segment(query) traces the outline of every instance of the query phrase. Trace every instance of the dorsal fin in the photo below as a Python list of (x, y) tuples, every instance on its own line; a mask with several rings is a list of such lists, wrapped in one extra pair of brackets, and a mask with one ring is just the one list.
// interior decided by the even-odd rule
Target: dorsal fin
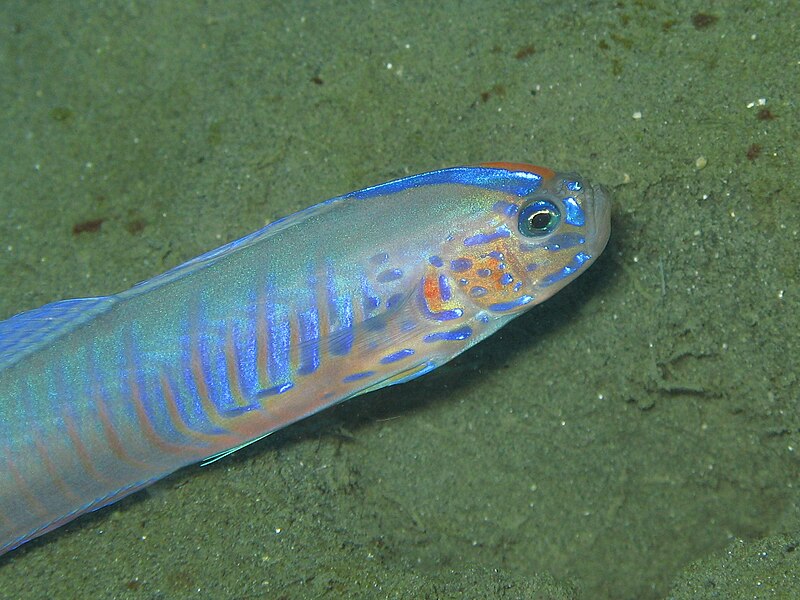
[(0, 323), (0, 371), (5, 370), (32, 352), (73, 330), (82, 324), (109, 310), (115, 301), (113, 297), (95, 297), (58, 301), (39, 308), (18, 314)]
[(141, 294), (152, 289), (158, 288), (170, 282), (215, 264), (221, 260), (239, 250), (247, 247), (273, 236), (302, 222), (315, 215), (331, 210), (331, 204), (342, 201), (346, 197), (336, 197), (302, 210), (286, 217), (281, 218), (250, 234), (204, 253), (147, 280), (138, 283), (128, 290), (117, 295), (122, 299)]

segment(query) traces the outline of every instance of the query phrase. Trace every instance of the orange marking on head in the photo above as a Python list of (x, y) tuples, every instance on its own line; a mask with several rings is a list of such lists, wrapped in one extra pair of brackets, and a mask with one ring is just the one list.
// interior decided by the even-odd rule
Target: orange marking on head
[(440, 291), (439, 286), (438, 279), (435, 274), (431, 276), (427, 276), (424, 281), (424, 295), (429, 304), (433, 301), (437, 300), (440, 296)]
[(480, 166), (490, 168), (504, 169), (510, 171), (522, 171), (532, 173), (540, 176), (547, 180), (555, 177), (555, 172), (547, 168), (532, 165), (524, 163), (502, 162), (489, 162), (487, 163), (481, 163)]
[[(491, 246), (483, 246), (468, 256), (472, 263), (470, 269), (460, 274), (470, 282), (466, 287), (466, 292), (478, 285), (486, 290), (485, 295), (472, 297), (471, 301), (479, 306), (486, 307), (499, 302), (507, 302), (516, 298), (523, 292), (514, 290), (517, 283), (524, 280), (524, 269), (519, 263), (506, 240), (495, 240)], [(510, 280), (504, 283), (509, 276)]]

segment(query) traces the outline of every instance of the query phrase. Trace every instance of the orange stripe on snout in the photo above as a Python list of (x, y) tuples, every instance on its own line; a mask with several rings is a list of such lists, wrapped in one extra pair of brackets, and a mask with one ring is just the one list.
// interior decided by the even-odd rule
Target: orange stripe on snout
[(532, 165), (524, 163), (500, 162), (489, 162), (487, 163), (481, 163), (480, 166), (490, 168), (502, 169), (510, 171), (521, 171), (533, 173), (542, 177), (545, 179), (550, 179), (555, 176), (555, 172), (547, 168)]

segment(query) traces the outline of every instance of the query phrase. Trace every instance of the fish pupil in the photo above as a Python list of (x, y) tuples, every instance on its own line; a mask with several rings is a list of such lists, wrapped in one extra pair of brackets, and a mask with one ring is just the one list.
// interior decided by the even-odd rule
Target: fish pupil
[(529, 217), (529, 226), (532, 231), (542, 231), (547, 230), (552, 220), (553, 216), (552, 214), (545, 210), (540, 210)]

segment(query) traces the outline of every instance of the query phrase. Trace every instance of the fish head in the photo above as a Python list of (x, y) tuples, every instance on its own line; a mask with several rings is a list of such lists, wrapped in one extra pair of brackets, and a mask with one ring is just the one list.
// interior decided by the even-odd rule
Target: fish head
[(577, 277), (596, 259), (606, 246), (610, 232), (610, 201), (604, 189), (572, 173), (556, 173), (548, 169), (513, 163), (490, 163), (481, 166), (491, 170), (490, 183), (484, 182), (484, 192), (477, 192), (473, 201), (482, 205), (482, 209), (443, 244), (440, 255), (447, 260), (444, 268), (429, 272), (425, 280), (424, 295), (432, 309), (444, 296), (442, 289), (448, 287), (448, 305), (456, 301), (463, 305), (472, 303), (475, 309), (496, 316), (517, 314), (550, 297)]

